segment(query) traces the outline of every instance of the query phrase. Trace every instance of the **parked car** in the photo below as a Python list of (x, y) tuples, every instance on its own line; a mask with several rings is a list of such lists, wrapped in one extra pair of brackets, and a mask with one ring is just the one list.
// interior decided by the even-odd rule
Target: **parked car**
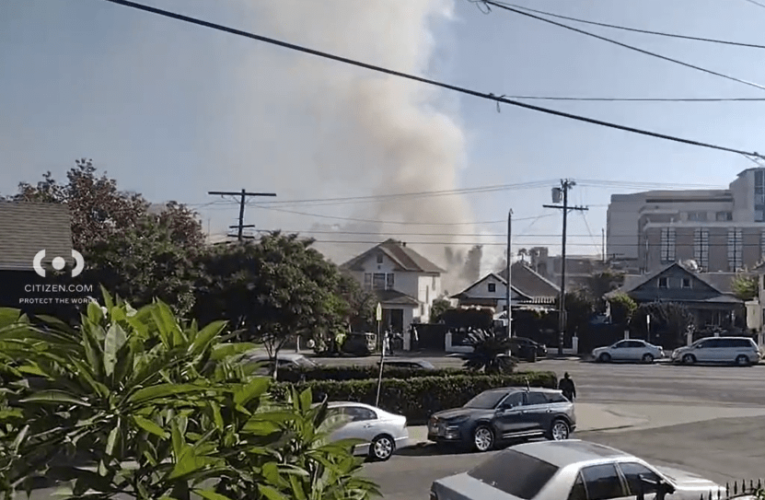
[(437, 443), (451, 443), (469, 447), (481, 453), (490, 450), (500, 443), (513, 439), (537, 437), (543, 436), (552, 440), (560, 440), (567, 439), (576, 426), (574, 405), (557, 390), (541, 388), (520, 388), (515, 387), (487, 390), (477, 395), (462, 407), (438, 412), (431, 416), (428, 426), (428, 439)]
[(592, 358), (600, 362), (625, 361), (640, 361), (646, 363), (652, 363), (656, 359), (660, 359), (666, 356), (662, 347), (654, 345), (639, 339), (626, 339), (617, 342), (609, 346), (596, 348), (592, 352)]
[(354, 332), (347, 335), (341, 348), (342, 352), (348, 354), (356, 356), (368, 356), (375, 350), (376, 335), (372, 333)]
[(547, 347), (543, 344), (538, 343), (531, 339), (520, 337), (511, 337), (511, 352), (514, 357), (525, 360), (529, 360), (546, 357), (548, 353)]
[(690, 345), (674, 350), (671, 356), (671, 360), (676, 363), (692, 364), (697, 362), (735, 364), (741, 366), (749, 366), (753, 364), (758, 364), (763, 355), (754, 340), (748, 337), (708, 337), (699, 340)]
[(386, 357), (383, 364), (387, 367), (406, 368), (422, 370), (436, 370), (436, 367), (431, 363), (425, 360), (420, 359), (400, 358), (388, 358)]
[(365, 443), (354, 447), (354, 454), (367, 456), (374, 461), (387, 461), (397, 449), (405, 445), (409, 439), (406, 417), (390, 413), (376, 407), (356, 402), (329, 402), (328, 407), (328, 417), (338, 417), (347, 422), (329, 435), (329, 439), (333, 441), (344, 439), (363, 439)]
[(566, 440), (554, 442), (535, 442), (515, 446), (493, 456), (470, 471), (437, 480), (431, 486), (430, 500), (519, 500), (545, 500), (636, 499), (642, 489), (646, 499), (659, 499), (669, 494), (669, 500), (698, 500), (701, 496), (705, 498), (712, 492), (725, 491), (724, 487), (697, 475), (675, 469), (653, 466), (636, 457), (611, 447), (580, 440)]
[[(295, 353), (278, 353), (276, 358), (277, 372), (280, 367), (303, 368), (309, 369), (319, 367), (316, 363), (301, 354)], [(273, 371), (273, 363), (268, 354), (260, 351), (246, 353), (240, 358), (240, 362), (249, 364), (252, 363), (262, 363), (264, 366), (257, 370), (255, 374), (268, 375)]]

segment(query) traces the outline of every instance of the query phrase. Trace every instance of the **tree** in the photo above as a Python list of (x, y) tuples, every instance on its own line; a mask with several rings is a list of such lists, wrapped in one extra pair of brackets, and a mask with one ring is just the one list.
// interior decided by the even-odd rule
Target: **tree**
[(758, 277), (742, 273), (738, 273), (731, 281), (731, 286), (735, 296), (743, 301), (750, 301), (757, 297), (759, 293), (759, 282)]
[[(242, 329), (242, 339), (261, 341), (273, 361), (287, 341), (301, 335), (333, 331), (339, 327), (347, 327), (352, 316), (359, 314), (369, 319), (371, 302), (340, 273), (339, 269), (311, 246), (314, 241), (299, 238), (297, 234), (285, 235), (275, 232), (266, 235), (256, 242), (216, 247), (204, 260), (204, 274), (198, 287), (197, 309), (200, 314), (213, 312), (233, 322), (236, 327)], [(275, 377), (277, 363), (273, 363)]]
[(98, 177), (92, 160), (80, 159), (67, 174), (67, 183), (59, 183), (49, 171), (37, 185), (22, 182), (14, 199), (18, 201), (34, 201), (66, 204), (70, 210), (74, 248), (83, 254), (87, 267), (82, 279), (105, 283), (111, 291), (129, 299), (136, 305), (148, 304), (153, 296), (159, 296), (181, 313), (188, 312), (193, 298), (190, 291), (195, 279), (194, 273), (186, 273), (192, 269), (192, 257), (204, 246), (205, 236), (195, 213), (183, 205), (173, 202), (168, 203), (158, 215), (149, 212), (149, 204), (140, 194), (120, 191), (115, 180), (104, 174)]
[(688, 329), (694, 327), (694, 317), (683, 304), (668, 302), (653, 302), (642, 304), (638, 307), (631, 320), (631, 329), (647, 334), (648, 323), (646, 317), (650, 315), (650, 333), (656, 336), (666, 336), (667, 340), (676, 345), (684, 345)]
[(597, 302), (587, 294), (580, 292), (571, 292), (565, 294), (566, 324), (567, 331), (572, 332), (582, 331), (587, 328), (593, 315), (595, 314), (597, 307)]
[(617, 272), (609, 269), (601, 272), (594, 273), (587, 277), (583, 287), (586, 294), (599, 303), (604, 303), (604, 296), (610, 292), (620, 287), (624, 282), (624, 273)]
[(14, 310), (0, 310), (0, 372), (8, 379), (0, 396), (0, 484), (9, 498), (15, 488), (39, 477), (71, 482), (67, 498), (102, 500), (124, 496), (142, 500), (161, 498), (191, 500), (192, 494), (209, 500), (302, 498), (308, 500), (366, 499), (379, 492), (375, 484), (359, 477), (360, 460), (352, 458), (351, 449), (358, 442), (349, 440), (326, 444), (326, 437), (338, 422), (328, 418), (326, 401), (314, 407), (311, 392), (289, 391), (286, 403), (269, 396), (270, 380), (250, 375), (245, 367), (227, 361), (240, 350), (236, 344), (223, 344), (224, 322), (217, 321), (201, 329), (175, 318), (161, 301), (137, 310), (104, 294), (104, 307), (91, 303), (79, 329), (74, 330), (49, 317), (49, 331), (39, 331)]
[(483, 371), (488, 374), (511, 373), (516, 365), (516, 360), (510, 356), (512, 344), (512, 339), (505, 335), (490, 331), (484, 330), (474, 330), (469, 332), (466, 341), (467, 345), (471, 346), (473, 350), (465, 355), (466, 360), (464, 364), (465, 369), (476, 371)]
[(431, 323), (439, 323), (441, 320), (443, 315), (448, 311), (454, 309), (450, 301), (444, 298), (438, 298), (433, 301), (433, 303), (431, 307), (430, 320)]
[(638, 307), (637, 303), (628, 295), (624, 293), (618, 293), (609, 299), (612, 323), (628, 325)]

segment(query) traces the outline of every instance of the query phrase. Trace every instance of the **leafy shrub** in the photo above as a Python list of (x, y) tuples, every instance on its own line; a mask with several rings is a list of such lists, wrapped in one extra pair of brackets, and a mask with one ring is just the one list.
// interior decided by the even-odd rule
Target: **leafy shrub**
[[(385, 410), (406, 416), (410, 424), (418, 425), (425, 423), (431, 414), (438, 411), (462, 406), (475, 395), (488, 389), (512, 386), (525, 386), (528, 381), (529, 386), (553, 388), (557, 387), (557, 375), (553, 372), (536, 371), (509, 375), (456, 375), (448, 377), (429, 376), (425, 377), (410, 377), (405, 380), (397, 379), (385, 379), (381, 385), (380, 407)], [(316, 397), (326, 396), (331, 401), (355, 401), (370, 404), (375, 404), (377, 385), (377, 379), (334, 381), (330, 380), (314, 381), (295, 384), (297, 390), (310, 389)], [(292, 384), (281, 383), (273, 387), (272, 394), (276, 397), (285, 393)]]
[(503, 333), (489, 330), (475, 330), (468, 333), (467, 340), (467, 344), (474, 349), (466, 355), (464, 367), (469, 370), (476, 372), (482, 371), (487, 374), (507, 374), (512, 373), (517, 363), (515, 359), (509, 356), (513, 343), (512, 338)]
[[(379, 365), (355, 365), (353, 366), (334, 366), (310, 368), (303, 368), (281, 367), (278, 372), (278, 381), (283, 382), (293, 382), (333, 380), (340, 381), (378, 379)], [(439, 377), (466, 375), (470, 373), (461, 369), (453, 368), (429, 370), (390, 366), (383, 366), (383, 378), (394, 378), (407, 379), (414, 377), (434, 376)]]

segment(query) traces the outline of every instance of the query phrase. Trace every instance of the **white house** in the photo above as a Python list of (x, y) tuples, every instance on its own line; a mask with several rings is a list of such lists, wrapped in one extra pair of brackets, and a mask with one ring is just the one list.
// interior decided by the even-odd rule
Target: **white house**
[(383, 311), (383, 327), (391, 331), (406, 332), (411, 324), (416, 321), (427, 322), (433, 301), (441, 294), (441, 274), (447, 272), (407, 246), (405, 242), (389, 239), (345, 263), (340, 267), (360, 282), (364, 289), (374, 292), (381, 304)]
[[(513, 308), (524, 308), (543, 309), (554, 306), (559, 292), (558, 287), (522, 262), (513, 263), (511, 281), (511, 300)], [(506, 311), (506, 301), (507, 285), (505, 272), (499, 273), (490, 273), (474, 283), (458, 294), (450, 298), (457, 299), (460, 307), (489, 307), (498, 312)]]

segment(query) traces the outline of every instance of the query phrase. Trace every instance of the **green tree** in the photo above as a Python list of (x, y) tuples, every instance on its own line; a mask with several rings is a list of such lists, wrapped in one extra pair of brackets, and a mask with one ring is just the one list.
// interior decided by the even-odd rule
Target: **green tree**
[(465, 360), (464, 367), (469, 370), (476, 371), (483, 371), (488, 374), (511, 373), (516, 365), (516, 360), (510, 356), (512, 341), (510, 337), (492, 331), (482, 330), (473, 330), (467, 336), (466, 343), (473, 348), (472, 352), (465, 354)]
[(346, 328), (353, 315), (363, 315), (368, 319), (371, 313), (369, 300), (341, 274), (337, 267), (311, 246), (314, 241), (299, 238), (296, 234), (286, 235), (276, 232), (265, 235), (258, 242), (219, 246), (204, 258), (204, 276), (198, 288), (197, 310), (202, 314), (211, 312), (229, 320), (242, 330), (241, 338), (263, 343), (271, 358), (275, 359), (285, 343), (299, 335), (312, 336), (318, 332), (328, 334), (340, 328)]
[(603, 271), (594, 273), (587, 277), (582, 288), (581, 292), (590, 298), (594, 303), (599, 311), (604, 311), (606, 302), (605, 295), (621, 286), (624, 282), (624, 273), (619, 272), (609, 269)]
[(689, 328), (694, 327), (694, 317), (684, 305), (678, 303), (666, 302), (654, 302), (641, 304), (634, 313), (630, 325), (633, 330), (647, 334), (648, 323), (646, 317), (650, 315), (650, 327), (652, 335), (663, 335), (671, 342), (677, 345), (684, 345), (686, 340), (685, 336)]
[(628, 295), (624, 293), (618, 293), (609, 299), (612, 321), (615, 324), (622, 324), (627, 325), (630, 323), (631, 319), (638, 307), (637, 303)]
[(565, 299), (566, 319), (566, 325), (567, 331), (572, 332), (583, 331), (587, 329), (591, 319), (597, 310), (597, 301), (587, 294), (580, 291), (566, 293)]
[(759, 292), (758, 288), (759, 282), (758, 277), (742, 273), (738, 273), (731, 281), (731, 287), (736, 297), (743, 301), (750, 301), (757, 297)]
[(433, 301), (431, 309), (430, 318), (430, 323), (439, 323), (439, 322), (446, 311), (454, 309), (450, 302), (444, 298), (438, 298)]
[(104, 173), (99, 177), (92, 160), (80, 159), (67, 174), (67, 182), (59, 183), (48, 171), (36, 185), (20, 182), (18, 194), (13, 199), (20, 201), (35, 201), (66, 204), (71, 214), (73, 245), (85, 258), (87, 269), (82, 278), (87, 281), (104, 283), (114, 293), (129, 299), (136, 305), (148, 304), (153, 296), (159, 296), (180, 313), (186, 313), (191, 306), (194, 277), (192, 259), (204, 244), (205, 236), (195, 213), (183, 205), (173, 202), (168, 203), (159, 214), (149, 213), (149, 204), (141, 195), (119, 190), (116, 181)]
[[(190, 500), (192, 493), (208, 500), (254, 499), (267, 500), (296, 498), (315, 500), (366, 499), (377, 493), (376, 485), (359, 477), (360, 460), (351, 457), (352, 441), (327, 443), (326, 437), (338, 422), (328, 419), (326, 402), (313, 407), (311, 393), (291, 390), (287, 404), (269, 397), (270, 379), (250, 376), (245, 366), (231, 364), (228, 360), (240, 351), (239, 345), (223, 343), (224, 322), (219, 321), (202, 328), (178, 320), (161, 301), (138, 310), (119, 300), (115, 302), (105, 293), (105, 310), (91, 302), (79, 328), (74, 330), (48, 317), (49, 330), (40, 332), (14, 310), (0, 310), (0, 370), (5, 380), (0, 399), (0, 485), (8, 498), (18, 486), (28, 485), (36, 476), (70, 482), (68, 498), (103, 500), (119, 495), (144, 500), (163, 498)], [(81, 466), (93, 464), (93, 472)]]

